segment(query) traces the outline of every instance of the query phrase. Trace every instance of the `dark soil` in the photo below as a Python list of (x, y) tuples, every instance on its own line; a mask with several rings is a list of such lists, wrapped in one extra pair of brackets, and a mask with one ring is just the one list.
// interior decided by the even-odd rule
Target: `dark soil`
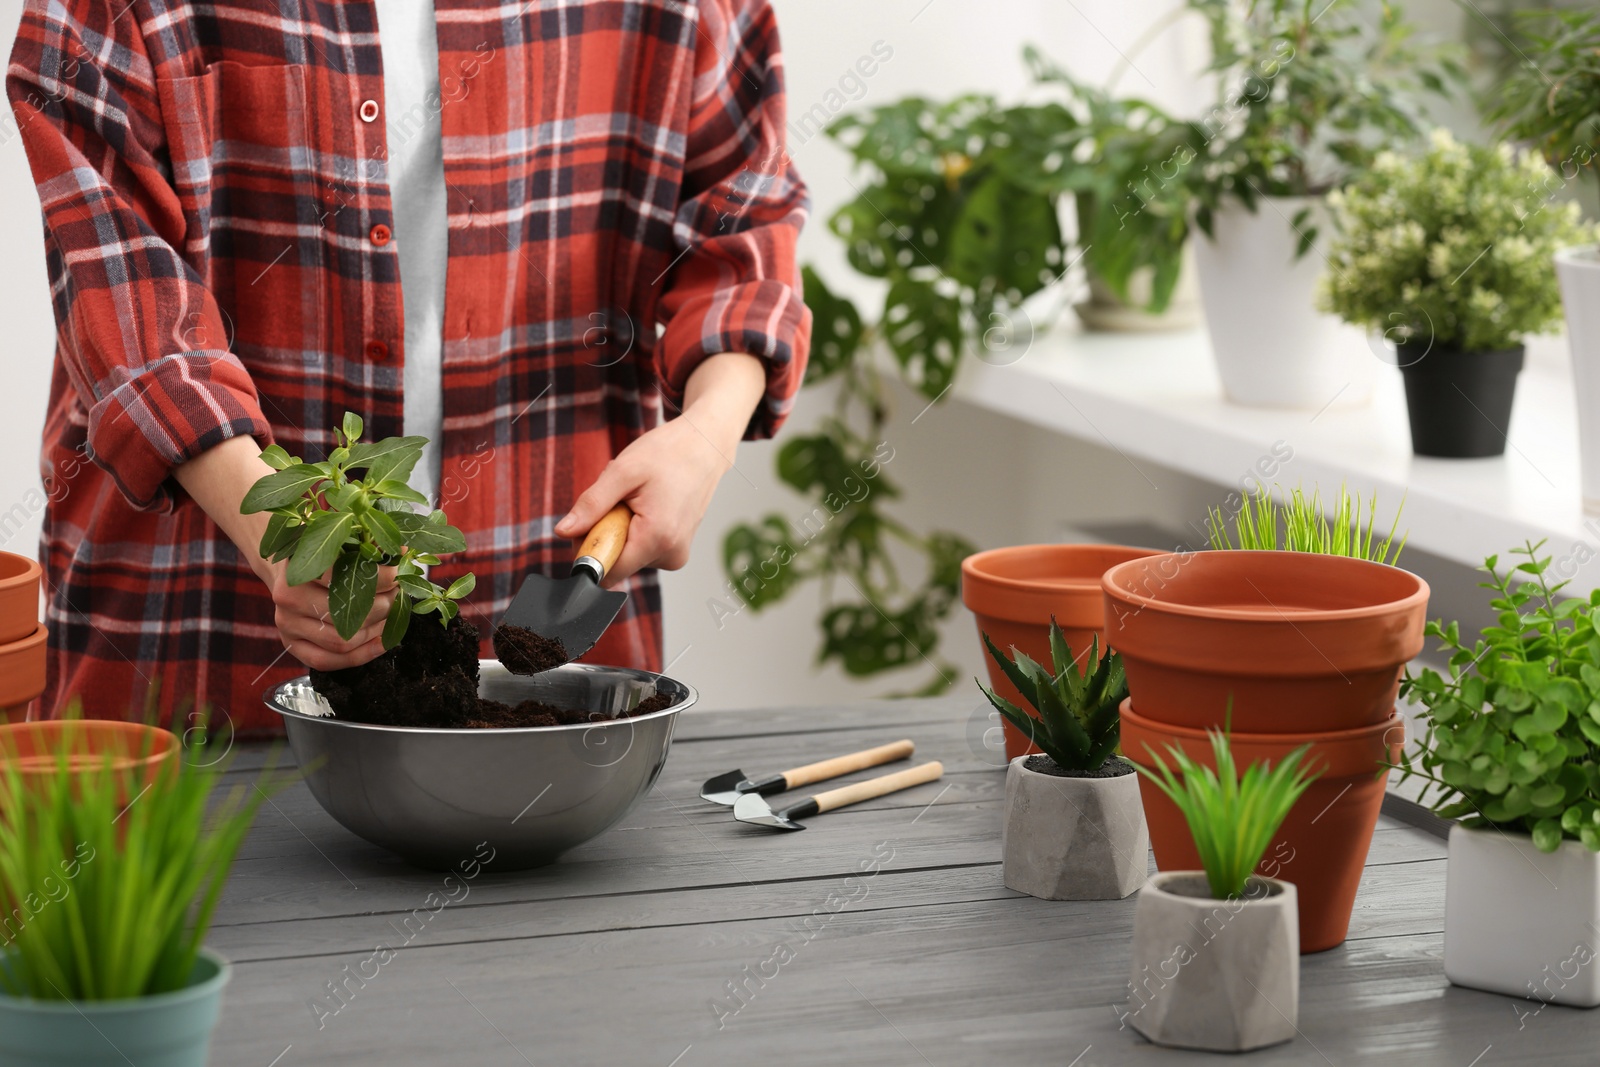
[(1113, 778), (1135, 773), (1134, 766), (1119, 757), (1111, 756), (1096, 770), (1086, 771), (1063, 769), (1048, 756), (1041, 753), (1029, 756), (1024, 765), (1027, 770), (1058, 777), (1096, 779)]
[[(429, 615), (414, 618), (400, 644), (364, 666), (329, 672), (311, 670), (311, 683), (341, 719), (384, 726), (490, 729), (566, 725), (599, 721), (599, 713), (553, 706), (529, 699), (515, 706), (478, 697), (479, 630), (458, 616), (446, 629)], [(628, 715), (640, 715), (670, 707), (673, 700), (663, 695), (654, 695), (640, 702)], [(500, 633), (496, 633), (497, 653)]]
[(536, 674), (567, 663), (572, 658), (559, 639), (547, 638), (523, 627), (501, 624), (493, 633), (492, 642), (497, 658), (512, 673), (522, 675)]

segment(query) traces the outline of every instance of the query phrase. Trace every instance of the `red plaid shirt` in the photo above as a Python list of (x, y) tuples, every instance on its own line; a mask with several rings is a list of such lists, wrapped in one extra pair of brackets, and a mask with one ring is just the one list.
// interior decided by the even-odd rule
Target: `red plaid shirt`
[[(244, 733), (277, 729), (259, 698), (270, 685), (302, 671), (279, 643), (269, 596), (240, 553), (170, 477), (173, 467), (236, 434), (321, 459), (344, 410), (362, 414), (373, 437), (402, 432), (403, 319), (390, 197), (385, 177), (386, 138), (423, 116), (386, 116), (375, 10), (370, 0), (213, 0), (28, 0), (6, 80), (42, 202), (58, 344), (41, 467), (49, 499), (41, 547), (49, 598), (51, 714), (75, 695), (98, 717), (127, 715), (155, 685), (164, 710), (210, 706)], [(564, 573), (571, 547), (552, 536), (553, 525), (619, 450), (674, 411), (697, 362), (718, 351), (751, 352), (767, 364), (768, 389), (749, 436), (774, 432), (802, 380), (810, 331), (794, 257), (807, 197), (785, 154), (782, 61), (768, 0), (436, 0), (445, 176), (449, 203), (440, 504), (466, 533), (469, 549), (436, 570), (445, 583), (470, 569), (479, 581), (466, 613), (486, 634), (528, 572)], [(589, 660), (658, 669), (662, 659), (659, 587), (650, 573), (632, 580), (628, 604)]]

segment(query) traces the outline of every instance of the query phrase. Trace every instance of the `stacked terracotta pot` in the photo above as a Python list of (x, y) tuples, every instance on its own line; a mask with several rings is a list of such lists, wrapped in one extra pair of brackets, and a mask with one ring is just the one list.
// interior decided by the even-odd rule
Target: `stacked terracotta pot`
[[(1311, 746), (1307, 764), (1322, 774), (1291, 811), (1258, 871), (1292, 883), (1298, 888), (1301, 952), (1319, 952), (1343, 942), (1385, 789), (1383, 762), (1397, 758), (1405, 733), (1394, 705), (1402, 666), (1421, 651), (1429, 590), (1421, 579), (1395, 567), (1342, 557), (1290, 552), (1220, 551), (1149, 556), (1112, 567), (1102, 577), (1108, 641), (1123, 657), (1131, 695), (1121, 711), (1124, 758), (1149, 767), (1175, 745), (1203, 764), (1213, 762), (1206, 728), (1227, 726), (1238, 762), (1274, 761), (1304, 743)], [(1182, 815), (1160, 791), (1141, 781), (1144, 808), (1157, 863), (1162, 870), (1197, 870), (1200, 861)]]
[[(1113, 545), (1038, 544), (994, 549), (969, 556), (962, 563), (962, 601), (976, 616), (980, 647), (984, 633), (1003, 651), (1015, 648), (1040, 663), (1050, 664), (1049, 627), (1053, 617), (1061, 627), (1068, 647), (1077, 655), (1086, 655), (1095, 637), (1101, 650), (1106, 646), (1105, 609), (1101, 580), (1107, 569), (1127, 561), (1156, 554), (1154, 550)], [(1024, 710), (1030, 705), (1006, 677), (1002, 669), (985, 653), (992, 689)], [(1004, 726), (1007, 761), (1040, 750), (1007, 722)]]
[(15, 554), (0, 552), (0, 722), (16, 721), (25, 717), (30, 703), (44, 691), (46, 678), (46, 629), (39, 619), (41, 570), (37, 562)]

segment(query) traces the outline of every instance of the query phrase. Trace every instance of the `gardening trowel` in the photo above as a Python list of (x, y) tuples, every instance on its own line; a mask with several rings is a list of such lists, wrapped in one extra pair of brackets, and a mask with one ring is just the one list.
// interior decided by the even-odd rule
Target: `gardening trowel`
[(914, 743), (908, 739), (896, 742), (821, 761), (759, 779), (750, 779), (740, 770), (730, 771), (706, 780), (700, 794), (703, 799), (732, 807), (741, 796), (748, 794), (770, 795), (909, 757), (914, 753)]
[(741, 821), (783, 830), (801, 830), (806, 827), (794, 820), (822, 813), (939, 779), (943, 770), (941, 762), (933, 761), (909, 769), (824, 792), (775, 811), (763, 796), (752, 792), (740, 797), (734, 804), (734, 816)]
[(527, 576), (499, 625), (520, 627), (549, 640), (560, 642), (568, 662), (588, 652), (607, 629), (626, 599), (626, 592), (603, 590), (600, 583), (617, 560), (627, 539), (632, 513), (627, 504), (619, 503), (598, 521), (581, 542), (567, 579), (556, 579), (536, 574)]

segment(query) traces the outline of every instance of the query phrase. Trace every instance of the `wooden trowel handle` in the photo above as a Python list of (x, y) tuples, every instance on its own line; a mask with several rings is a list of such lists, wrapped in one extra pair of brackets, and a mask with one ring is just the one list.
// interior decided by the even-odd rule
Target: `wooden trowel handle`
[(908, 739), (817, 762), (784, 772), (786, 789), (792, 789), (901, 759), (909, 758), (914, 752), (914, 743)]
[(819, 813), (833, 810), (918, 785), (938, 780), (942, 775), (943, 768), (940, 762), (932, 761), (909, 769), (817, 794), (814, 798)]
[(574, 559), (588, 557), (596, 561), (601, 568), (600, 579), (609, 572), (618, 559), (627, 540), (628, 532), (633, 513), (626, 503), (618, 503), (595, 524), (584, 538)]

